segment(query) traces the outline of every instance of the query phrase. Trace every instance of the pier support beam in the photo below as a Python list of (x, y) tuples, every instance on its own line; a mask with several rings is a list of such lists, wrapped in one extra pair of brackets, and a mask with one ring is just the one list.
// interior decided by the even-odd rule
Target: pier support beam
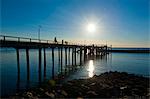
[(58, 65), (59, 63), (58, 71), (60, 74), (60, 48), (58, 46)]
[(63, 40), (62, 40), (61, 53), (61, 75), (63, 72)]
[(86, 60), (87, 49), (88, 48), (84, 47), (84, 63)]
[(54, 79), (54, 48), (52, 48), (52, 79)]
[(69, 46), (68, 57), (68, 64), (70, 67), (70, 48)]
[(98, 56), (98, 47), (96, 47), (95, 50), (95, 55)]
[(105, 54), (107, 54), (107, 49), (108, 51), (107, 46), (107, 44), (105, 47)]
[(41, 55), (41, 48), (39, 48), (39, 82), (41, 82), (41, 62), (42, 64), (41, 60), (42, 62)]
[(29, 49), (26, 49), (26, 56), (27, 68), (27, 81), (31, 80), (30, 79), (30, 75), (29, 64)]
[(44, 56), (44, 79), (46, 79), (46, 56), (45, 47), (43, 50), (44, 54), (43, 52)]
[(63, 58), (62, 60), (63, 56), (63, 51), (62, 53), (63, 47), (61, 47), (61, 75), (63, 72)]
[(72, 65), (71, 70), (74, 70), (74, 62), (75, 64), (74, 57), (74, 47), (72, 47)]
[(82, 46), (80, 49), (80, 67), (82, 64)]
[(72, 46), (72, 67), (74, 64), (74, 48)]
[(17, 64), (18, 76), (18, 80), (20, 80), (20, 67), (19, 54), (19, 49), (17, 47), (16, 51), (17, 55)]
[(68, 53), (68, 66), (70, 72), (70, 48), (69, 46)]
[(89, 53), (90, 57), (92, 54), (92, 50), (90, 46)]
[(75, 63), (75, 67), (76, 65), (76, 46), (74, 49), (74, 53)]
[(67, 47), (65, 47), (65, 74), (67, 71)]
[(18, 69), (17, 78), (17, 90), (19, 93), (20, 85), (20, 67), (19, 54), (19, 49), (17, 47), (16, 51), (17, 57), (17, 71)]

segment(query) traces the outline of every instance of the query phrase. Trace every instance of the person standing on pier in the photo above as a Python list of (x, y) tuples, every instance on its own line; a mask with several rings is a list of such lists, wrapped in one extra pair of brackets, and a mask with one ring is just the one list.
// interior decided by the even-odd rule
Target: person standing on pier
[(54, 41), (56, 43), (58, 43), (56, 38), (55, 36)]

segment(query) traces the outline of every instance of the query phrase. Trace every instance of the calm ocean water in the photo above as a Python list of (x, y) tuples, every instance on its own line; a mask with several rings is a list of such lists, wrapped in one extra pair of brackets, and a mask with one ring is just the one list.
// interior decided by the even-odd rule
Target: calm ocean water
[[(150, 68), (150, 54), (146, 53), (112, 53), (106, 56), (97, 58), (95, 57), (88, 57), (88, 59), (84, 64), (83, 66), (79, 67), (79, 68), (76, 72), (69, 74), (71, 75), (65, 79), (67, 80), (92, 77), (95, 74), (99, 75), (100, 74), (107, 71), (121, 71), (125, 72), (132, 73), (139, 75), (149, 76), (150, 78), (150, 72), (149, 74)], [(18, 81), (17, 66), (17, 62), (16, 53), (15, 49), (7, 48), (7, 49), (2, 48), (0, 54), (0, 68), (1, 74), (0, 72), (1, 82), (1, 96), (6, 95), (10, 95), (21, 89), (25, 89), (28, 87), (30, 87), (38, 85), (38, 50), (35, 49), (29, 50), (30, 56), (29, 54), (30, 62), (30, 82), (27, 82), (26, 71), (27, 71), (26, 64), (26, 55), (25, 50), (19, 50), (20, 54), (20, 81)], [(52, 58), (51, 59), (52, 54), (50, 49), (46, 49), (46, 57), (47, 67), (46, 74), (46, 78), (49, 79), (51, 78)], [(58, 56), (58, 51), (59, 50), (55, 49), (55, 75), (59, 74), (60, 70), (60, 66)], [(43, 55), (42, 58), (42, 80), (43, 78), (43, 70), (44, 72), (43, 65)], [(79, 56), (77, 53), (77, 64), (79, 64)], [(63, 58), (63, 66), (65, 66), (65, 58)], [(71, 60), (69, 64), (72, 64)], [(63, 54), (64, 56), (64, 52), (63, 50)]]
[(150, 48), (111, 48), (114, 50), (150, 50)]

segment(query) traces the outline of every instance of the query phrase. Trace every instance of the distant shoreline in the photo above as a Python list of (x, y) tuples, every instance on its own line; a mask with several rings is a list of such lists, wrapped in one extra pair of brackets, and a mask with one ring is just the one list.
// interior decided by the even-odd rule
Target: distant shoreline
[(113, 50), (109, 50), (109, 52), (113, 52), (126, 53), (150, 53), (150, 50), (117, 50), (111, 49)]
[(150, 48), (120, 48), (122, 47), (118, 48), (120, 47), (117, 48), (113, 47), (115, 48), (111, 48), (113, 49), (108, 51), (111, 52), (118, 52), (123, 53), (121, 52), (126, 53), (150, 53)]

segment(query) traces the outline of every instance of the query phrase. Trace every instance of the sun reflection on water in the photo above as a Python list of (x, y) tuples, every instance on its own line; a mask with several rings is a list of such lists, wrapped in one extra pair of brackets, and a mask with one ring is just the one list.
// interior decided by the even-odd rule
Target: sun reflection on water
[(89, 77), (93, 77), (94, 75), (94, 69), (93, 60), (90, 60), (89, 62), (88, 75)]

